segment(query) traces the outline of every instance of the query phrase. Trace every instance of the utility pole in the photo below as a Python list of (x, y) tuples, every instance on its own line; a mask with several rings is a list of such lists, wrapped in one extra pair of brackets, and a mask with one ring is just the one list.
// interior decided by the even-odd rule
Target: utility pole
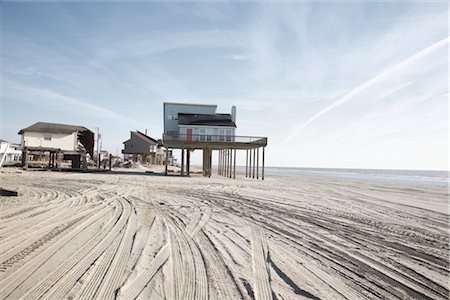
[(97, 148), (95, 160), (97, 164), (97, 167), (100, 168), (100, 161), (99, 157), (100, 159), (99, 140), (100, 136), (99, 131), (99, 127), (95, 127), (96, 131), (96, 148)]

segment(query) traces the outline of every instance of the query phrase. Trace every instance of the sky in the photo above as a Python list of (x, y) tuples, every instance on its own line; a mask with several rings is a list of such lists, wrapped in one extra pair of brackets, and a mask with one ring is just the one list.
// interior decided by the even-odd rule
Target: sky
[[(232, 105), (237, 105), (237, 135), (269, 137), (265, 164), (269, 166), (396, 169), (448, 170), (449, 33), (448, 28), (449, 8), (447, 2), (207, 2), (59, 2), (7, 2), (0, 3), (1, 22), (0, 37), (0, 139), (19, 142), (18, 131), (38, 121), (82, 125), (94, 131), (97, 126), (103, 136), (101, 148), (119, 154), (131, 130), (147, 131), (152, 138), (161, 139), (163, 128), (163, 101), (218, 104), (218, 112), (229, 113)], [(200, 153), (196, 150), (193, 163), (201, 163)], [(245, 152), (238, 156), (238, 164), (245, 163)]]

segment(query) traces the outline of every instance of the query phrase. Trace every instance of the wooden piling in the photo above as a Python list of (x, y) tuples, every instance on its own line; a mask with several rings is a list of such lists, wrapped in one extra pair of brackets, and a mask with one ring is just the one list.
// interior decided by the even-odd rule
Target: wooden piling
[(208, 171), (208, 177), (211, 177), (212, 173), (212, 149), (209, 149), (209, 158), (208, 162), (209, 166)]
[(248, 177), (248, 149), (246, 149), (246, 168), (245, 173), (246, 171), (245, 176), (246, 177)]
[(168, 174), (168, 160), (169, 150), (170, 149), (166, 148), (165, 164), (165, 176), (169, 175)]
[(253, 166), (252, 178), (255, 178), (255, 174), (256, 158), (256, 149), (253, 149), (253, 163), (254, 161)]
[(257, 173), (257, 179), (259, 179), (259, 146), (256, 151), (257, 151), (257, 163), (256, 167)]
[(252, 162), (252, 154), (251, 149), (247, 150), (249, 151), (249, 172), (248, 177), (251, 178)]
[(234, 149), (234, 159), (233, 174), (233, 179), (235, 179), (236, 171), (236, 149)]
[(229, 150), (230, 154), (230, 160), (229, 164), (230, 162), (229, 169), (229, 178), (232, 178), (232, 168), (233, 154), (232, 149)]
[(228, 164), (229, 158), (229, 154), (228, 149), (224, 150), (226, 151), (226, 157), (225, 168), (225, 172), (224, 176), (226, 177), (228, 176), (229, 162)]
[(186, 149), (186, 161), (187, 159), (186, 166), (186, 172), (187, 176), (190, 176), (190, 149)]
[(184, 172), (185, 156), (185, 150), (183, 147), (181, 150), (181, 176), (184, 176)]
[(265, 162), (265, 147), (263, 147), (262, 150), (262, 180), (264, 180), (264, 176)]

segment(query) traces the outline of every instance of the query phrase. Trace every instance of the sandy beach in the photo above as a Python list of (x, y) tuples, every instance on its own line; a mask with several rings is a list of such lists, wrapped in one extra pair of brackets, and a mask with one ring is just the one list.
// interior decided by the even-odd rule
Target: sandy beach
[(147, 174), (142, 170), (129, 170), (125, 173), (98, 174), (24, 171), (7, 167), (0, 174), (0, 186), (19, 191), (19, 197), (0, 197), (0, 299), (449, 299), (449, 232), (448, 193), (446, 189), (294, 176), (270, 175), (263, 181), (240, 178), (235, 180), (214, 176), (210, 178), (196, 177), (159, 176)]

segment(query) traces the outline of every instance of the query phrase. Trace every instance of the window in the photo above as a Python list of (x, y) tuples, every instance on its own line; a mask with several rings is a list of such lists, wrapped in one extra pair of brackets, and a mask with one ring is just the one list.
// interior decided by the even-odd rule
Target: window
[(49, 141), (51, 141), (52, 137), (52, 134), (48, 133), (44, 133), (44, 140)]
[(199, 136), (200, 134), (199, 139), (201, 141), (206, 141), (206, 135), (205, 137), (206, 133), (206, 130), (204, 129), (200, 129), (199, 132)]
[(170, 114), (168, 116), (169, 121), (170, 120), (178, 120), (178, 114), (174, 113)]
[(232, 136), (232, 131), (230, 130), (226, 130), (226, 141), (230, 142), (232, 141), (231, 134)]
[(224, 129), (220, 129), (219, 132), (219, 141), (223, 142), (224, 140), (225, 142), (225, 131)]

